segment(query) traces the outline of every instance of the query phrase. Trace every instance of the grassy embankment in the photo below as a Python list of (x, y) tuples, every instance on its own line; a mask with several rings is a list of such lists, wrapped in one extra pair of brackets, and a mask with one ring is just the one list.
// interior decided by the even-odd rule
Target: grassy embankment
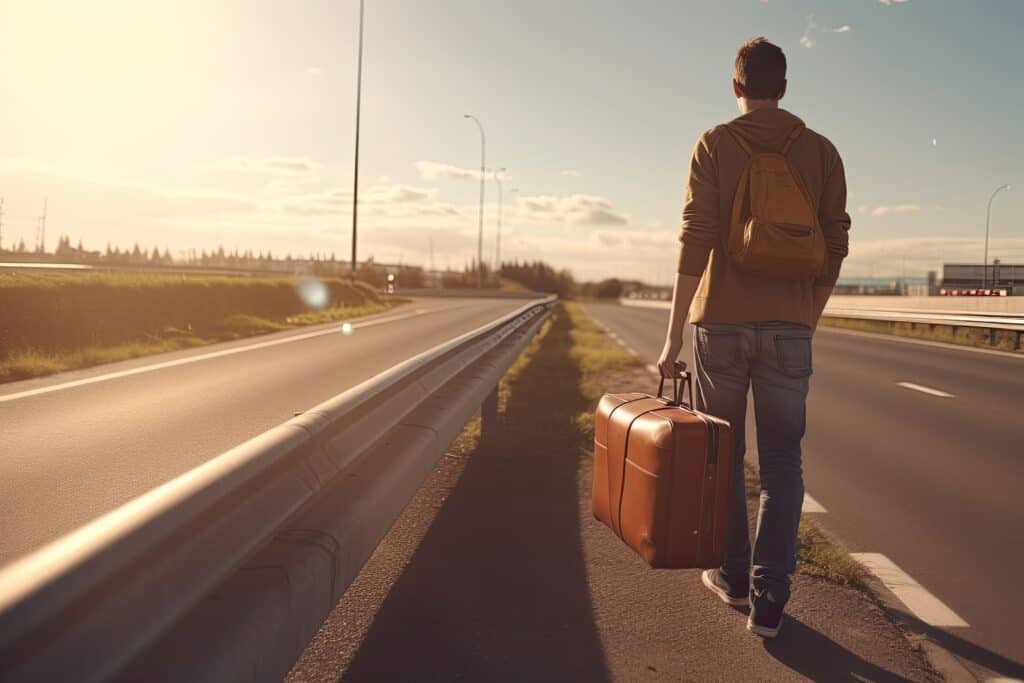
[(820, 321), (820, 326), (896, 336), (982, 348), (1024, 353), (1024, 339), (1018, 344), (1017, 333), (1012, 331), (959, 327), (955, 329), (952, 326), (867, 320), (824, 316)]
[(293, 327), (334, 321), (385, 311), (397, 301), (381, 299), (370, 285), (324, 279), (328, 294), (326, 307), (312, 311), (296, 294), (296, 281), (291, 278), (256, 278), (115, 272), (111, 273), (0, 273), (0, 382), (28, 378), (115, 361), (288, 329)]
[[(522, 448), (525, 443), (533, 450), (565, 449), (590, 450), (593, 438), (593, 416), (597, 401), (603, 393), (614, 390), (629, 391), (653, 389), (654, 382), (639, 360), (619, 347), (575, 303), (562, 303), (554, 312), (550, 321), (505, 377), (500, 389), (500, 403), (504, 424), (491, 447)], [(800, 525), (798, 541), (799, 572), (847, 585), (862, 587), (864, 571), (844, 550), (829, 541), (811, 521), (804, 519)], [(473, 422), (464, 434), (463, 448), (475, 449), (478, 436), (477, 425)], [(748, 495), (757, 496), (759, 489), (756, 468), (748, 466)]]

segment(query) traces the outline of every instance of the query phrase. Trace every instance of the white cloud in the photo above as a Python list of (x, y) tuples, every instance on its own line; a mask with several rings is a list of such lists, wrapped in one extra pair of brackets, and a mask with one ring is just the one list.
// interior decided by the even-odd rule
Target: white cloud
[(521, 197), (518, 201), (533, 219), (547, 222), (595, 225), (623, 225), (628, 223), (628, 216), (616, 209), (610, 200), (601, 197), (579, 194), (574, 194), (565, 197), (545, 196), (533, 196)]
[[(903, 273), (909, 276), (922, 276), (929, 270), (936, 270), (941, 277), (942, 263), (979, 263), (983, 254), (984, 236), (968, 237), (915, 237), (861, 241), (855, 232), (851, 232), (850, 252), (842, 267), (841, 277), (897, 276)], [(1024, 238), (1018, 237), (990, 239), (990, 258), (997, 257), (1007, 263), (1024, 261)]]
[(874, 207), (870, 212), (871, 215), (877, 217), (885, 216), (891, 214), (901, 214), (918, 212), (922, 208), (917, 204), (900, 204), (898, 205), (886, 206), (886, 205)]
[(804, 32), (799, 41), (802, 46), (806, 48), (812, 48), (816, 42), (811, 37), (811, 33), (818, 28), (818, 27), (813, 14), (807, 15), (807, 24)]
[(841, 25), (841, 26), (831, 29), (835, 33), (843, 33), (850, 32), (853, 28), (849, 25)]
[(467, 169), (449, 164), (427, 161), (418, 161), (415, 164), (423, 179), (432, 181), (439, 179), (472, 180), (480, 180), (480, 173), (479, 169)]
[(273, 157), (254, 159), (237, 157), (221, 160), (212, 165), (215, 169), (222, 170), (286, 175), (312, 173), (321, 169), (321, 165), (306, 158), (286, 157)]
[(890, 6), (896, 4), (902, 4), (909, 1), (907, 0), (878, 0), (881, 5)]
[(570, 177), (579, 177), (580, 175), (578, 171), (571, 169), (561, 170), (560, 175)]

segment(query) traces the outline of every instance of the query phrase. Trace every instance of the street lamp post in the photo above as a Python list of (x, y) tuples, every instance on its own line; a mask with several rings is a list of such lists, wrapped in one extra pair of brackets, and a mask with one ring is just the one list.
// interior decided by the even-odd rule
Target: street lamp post
[(995, 189), (990, 197), (987, 208), (986, 219), (986, 228), (983, 267), (983, 278), (982, 289), (987, 289), (988, 279), (988, 254), (989, 230), (991, 207), (993, 201), (995, 197), (1001, 190), (1010, 189), (1010, 184), (1005, 184)]
[(357, 238), (359, 171), (359, 146), (361, 103), (361, 86), (363, 43), (363, 30), (364, 0), (360, 0), (359, 32), (357, 74), (357, 92), (355, 130), (354, 173), (353, 190), (352, 227), (351, 252), (351, 280), (355, 282), (357, 265)]
[(502, 223), (503, 207), (503, 197), (501, 180), (498, 174), (506, 172), (506, 168), (499, 168), (494, 171), (494, 179), (498, 188), (498, 214), (496, 230), (495, 264), (494, 271), (496, 275), (501, 267), (498, 258), (500, 247), (500, 239)]
[(478, 253), (477, 257), (478, 281), (478, 288), (483, 289), (482, 252), (483, 218), (484, 208), (485, 186), (485, 136), (484, 129), (478, 118), (470, 114), (464, 114), (464, 118), (471, 119), (475, 122), (479, 130), (481, 139), (480, 189), (479, 223), (478, 230)]

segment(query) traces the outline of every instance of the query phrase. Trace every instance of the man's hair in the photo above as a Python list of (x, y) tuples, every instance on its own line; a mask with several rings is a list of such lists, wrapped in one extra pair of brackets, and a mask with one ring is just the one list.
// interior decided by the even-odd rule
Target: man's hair
[(785, 84), (787, 63), (782, 49), (769, 42), (762, 35), (746, 41), (739, 49), (734, 66), (734, 79), (748, 99), (777, 99), (782, 92)]

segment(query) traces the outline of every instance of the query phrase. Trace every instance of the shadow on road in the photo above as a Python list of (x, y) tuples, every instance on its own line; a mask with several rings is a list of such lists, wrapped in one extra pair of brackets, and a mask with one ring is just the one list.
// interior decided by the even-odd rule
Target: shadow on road
[(342, 681), (416, 680), (608, 680), (602, 648), (594, 625), (581, 545), (576, 484), (580, 435), (573, 426), (579, 413), (589, 408), (579, 389), (580, 371), (569, 356), (571, 323), (562, 310), (554, 313), (542, 344), (534, 346), (528, 361), (510, 382), (511, 390), (499, 434), (471, 454), (463, 474), (377, 615)]
[(778, 638), (764, 641), (764, 646), (770, 655), (794, 671), (814, 681), (829, 680), (866, 680), (878, 683), (898, 683), (907, 680), (902, 676), (897, 675), (866, 660), (792, 616), (787, 616), (783, 631)]

